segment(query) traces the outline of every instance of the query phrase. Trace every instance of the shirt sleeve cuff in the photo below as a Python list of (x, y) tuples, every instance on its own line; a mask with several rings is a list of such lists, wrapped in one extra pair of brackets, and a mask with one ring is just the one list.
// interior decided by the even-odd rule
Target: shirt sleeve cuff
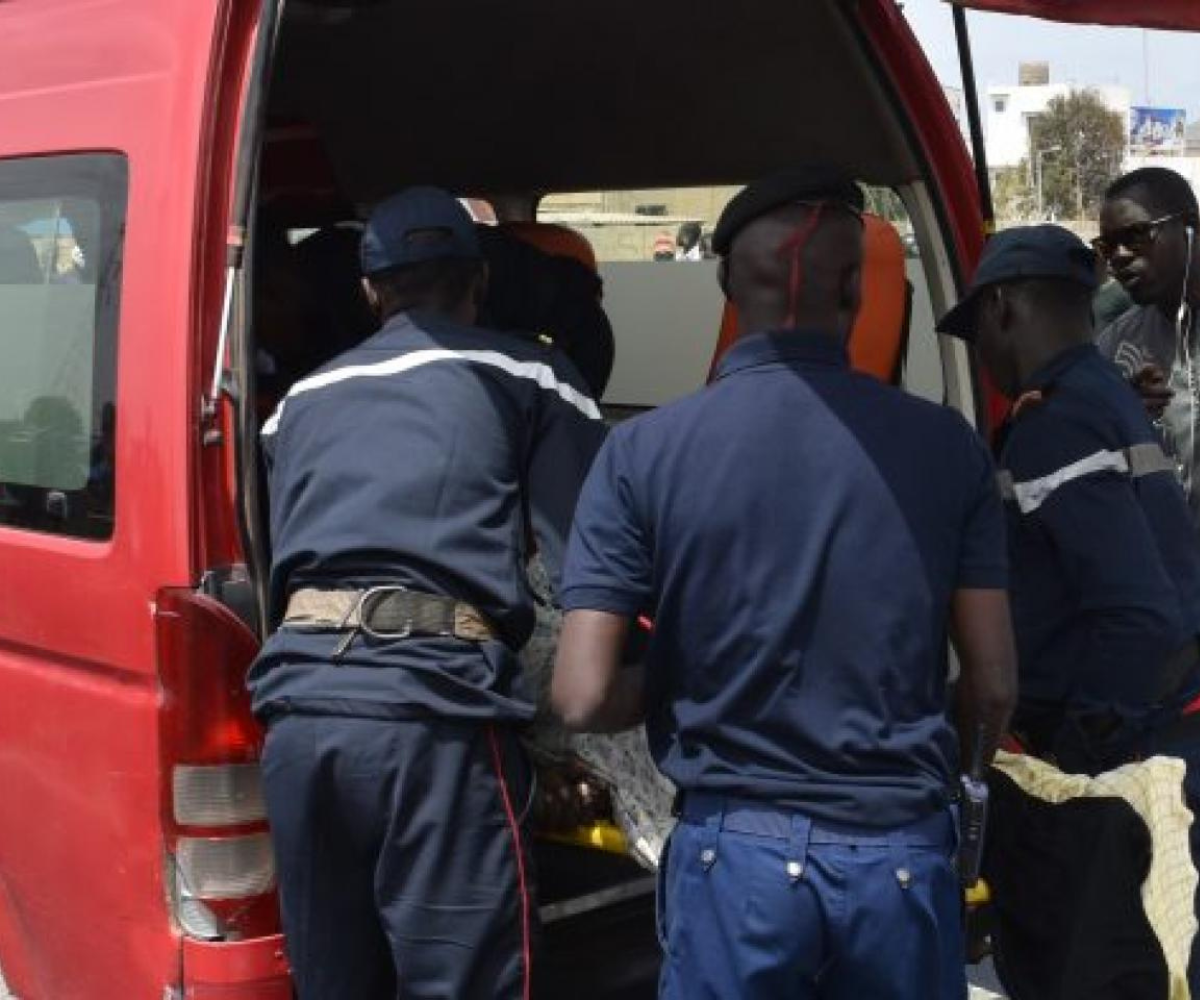
[(561, 606), (564, 611), (581, 610), (601, 611), (635, 618), (644, 609), (644, 597), (626, 592), (603, 587), (583, 586), (565, 589), (561, 596)]

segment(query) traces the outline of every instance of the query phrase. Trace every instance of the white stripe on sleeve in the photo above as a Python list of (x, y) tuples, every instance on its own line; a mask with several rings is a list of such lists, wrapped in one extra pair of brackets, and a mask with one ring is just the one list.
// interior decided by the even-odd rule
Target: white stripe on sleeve
[(456, 351), (441, 349), (429, 349), (409, 353), (373, 364), (353, 365), (307, 377), (294, 384), (276, 410), (263, 426), (261, 433), (265, 436), (276, 433), (287, 401), (293, 397), (352, 379), (399, 375), (436, 362), (461, 361), (489, 366), (503, 371), (512, 376), (533, 381), (542, 389), (553, 392), (590, 419), (601, 420), (601, 414), (596, 404), (590, 397), (559, 379), (551, 366), (540, 362), (521, 361), (495, 351)]

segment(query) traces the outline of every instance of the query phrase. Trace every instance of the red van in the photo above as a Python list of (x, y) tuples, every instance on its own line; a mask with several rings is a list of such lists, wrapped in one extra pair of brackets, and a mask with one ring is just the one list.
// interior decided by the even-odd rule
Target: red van
[[(731, 187), (790, 163), (827, 159), (853, 170), (920, 250), (908, 260), (915, 296), (904, 383), (973, 415), (975, 388), (965, 349), (933, 334), (932, 315), (948, 306), (983, 237), (970, 160), (940, 89), (894, 0), (578, 2), (465, 0), (419, 5), (392, 0), (88, 0), (6, 0), (0, 11), (0, 980), (20, 1000), (285, 999), (292, 994), (276, 910), (274, 869), (257, 774), (260, 733), (248, 713), (242, 678), (264, 632), (263, 577), (268, 555), (257, 453), (267, 221), (297, 247), (310, 231), (353, 222), (377, 199), (410, 182), (432, 182), (491, 204), (500, 219), (570, 218), (611, 251), (599, 254), (618, 337), (617, 367), (606, 401), (616, 417), (702, 383), (721, 320), (711, 290), (711, 264), (639, 260), (619, 225), (666, 225), (679, 192)], [(630, 872), (582, 876), (585, 865), (557, 864), (542, 872), (548, 951), (577, 977), (570, 997), (596, 989), (587, 960), (633, 978), (645, 940), (647, 881)]]

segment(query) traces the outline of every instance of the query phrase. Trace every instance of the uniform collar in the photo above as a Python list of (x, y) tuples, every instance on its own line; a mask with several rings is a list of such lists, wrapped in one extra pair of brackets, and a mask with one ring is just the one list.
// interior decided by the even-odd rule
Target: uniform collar
[(792, 363), (839, 368), (847, 368), (849, 364), (848, 353), (844, 343), (829, 334), (813, 330), (781, 330), (741, 337), (726, 353), (719, 362), (715, 378), (721, 378), (739, 371), (771, 364)]
[(1091, 343), (1081, 343), (1062, 352), (1036, 372), (1022, 388), (1022, 392), (1041, 390), (1051, 385), (1061, 377), (1064, 373), (1078, 364), (1090, 359), (1099, 357), (1098, 349)]

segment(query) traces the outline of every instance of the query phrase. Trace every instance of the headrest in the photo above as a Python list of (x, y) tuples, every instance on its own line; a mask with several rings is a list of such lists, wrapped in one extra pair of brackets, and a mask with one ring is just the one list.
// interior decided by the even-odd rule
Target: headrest
[(557, 223), (533, 222), (518, 221), (505, 223), (499, 227), (519, 239), (552, 256), (572, 258), (582, 264), (594, 273), (598, 269), (595, 253), (589, 241), (578, 231)]

